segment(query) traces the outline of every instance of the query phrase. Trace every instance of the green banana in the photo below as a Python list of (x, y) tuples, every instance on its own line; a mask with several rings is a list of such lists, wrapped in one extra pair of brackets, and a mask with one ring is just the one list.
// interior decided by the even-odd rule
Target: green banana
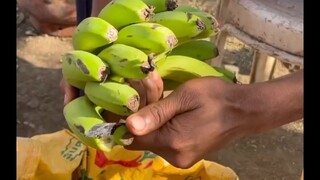
[(116, 129), (113, 134), (114, 140), (116, 144), (121, 145), (127, 145), (131, 144), (133, 140), (133, 136), (129, 131), (126, 125), (123, 122), (123, 124), (116, 128)]
[(213, 66), (218, 72), (222, 73), (231, 80), (235, 83), (239, 83), (236, 77), (236, 74), (233, 72), (221, 67)]
[(150, 57), (149, 55), (149, 57), (142, 51), (136, 48), (127, 45), (121, 44), (114, 44), (109, 47), (108, 47), (99, 53), (98, 56), (99, 57), (108, 64), (111, 70), (111, 73), (117, 75), (121, 76), (125, 78), (136, 79), (142, 79), (146, 77), (148, 73), (153, 71), (155, 67), (155, 65)]
[(179, 11), (164, 11), (166, 12), (161, 12), (154, 15), (150, 20), (150, 22), (157, 23), (162, 25), (170, 29), (171, 29), (178, 39), (178, 40), (183, 39), (188, 39), (193, 37), (201, 33), (206, 28), (204, 23), (201, 19), (201, 18), (191, 13)]
[[(93, 104), (86, 96), (82, 96), (75, 99), (66, 105), (63, 110), (64, 116), (70, 129), (80, 140), (84, 144), (93, 148), (108, 152), (112, 149), (113, 146), (118, 144), (122, 146), (124, 143), (119, 144), (119, 142), (128, 139), (124, 136), (128, 131), (121, 126), (126, 126), (124, 125), (116, 123), (106, 123), (100, 114), (102, 112), (102, 108)], [(97, 129), (96, 126), (101, 126), (99, 125), (104, 124), (107, 128), (103, 129), (108, 132), (104, 132), (103, 136), (92, 136), (91, 134), (92, 129)], [(97, 130), (95, 134), (99, 133)], [(117, 130), (117, 134), (115, 133)]]
[(140, 102), (140, 98), (137, 91), (127, 84), (119, 83), (111, 81), (107, 81), (102, 83), (94, 82), (87, 82), (85, 88), (85, 93), (90, 100), (95, 104), (115, 114), (123, 116), (127, 116), (134, 112), (138, 110)]
[(145, 23), (139, 23), (130, 25), (125, 27), (119, 31), (118, 38), (114, 43), (123, 44), (134, 47), (141, 50), (147, 54), (151, 54), (156, 55), (170, 50), (176, 45), (178, 41), (174, 33), (168, 28), (159, 24), (155, 23)]
[(194, 37), (192, 38), (197, 39), (201, 39), (211, 37), (216, 35), (220, 31), (219, 26), (219, 24), (215, 17), (208, 13), (201, 10), (201, 9), (188, 5), (183, 5), (178, 7), (173, 11), (180, 11), (188, 13), (191, 13), (201, 18), (201, 19), (204, 23), (206, 28), (205, 29), (205, 30), (201, 32), (201, 33)]
[(229, 79), (229, 77), (222, 73), (218, 71), (213, 67), (208, 64), (197, 59), (185, 56), (177, 55), (171, 55), (173, 56), (168, 56), (164, 59), (160, 60), (156, 63), (157, 67), (156, 71), (157, 71), (160, 76), (164, 79), (166, 79), (182, 83), (194, 78), (200, 77), (211, 76), (222, 78), (228, 82), (233, 82), (233, 80)]
[(175, 9), (175, 10), (185, 12), (202, 12), (202, 10), (196, 7), (189, 5), (180, 5), (176, 8)]
[(160, 60), (163, 59), (169, 55), (172, 50), (168, 50), (170, 51), (166, 51), (160, 54), (154, 56), (153, 58), (153, 62), (155, 62), (155, 63)]
[(82, 50), (86, 51), (91, 52), (100, 47), (103, 46), (107, 45), (113, 42), (117, 39), (118, 32), (117, 29), (107, 22), (100, 18), (96, 17), (88, 17), (79, 23), (74, 33), (72, 38), (74, 50)]
[(126, 83), (126, 81), (124, 77), (117, 75), (110, 75), (109, 77), (108, 75), (108, 80), (115, 82), (122, 83)]
[(210, 14), (205, 12), (189, 12), (191, 13), (201, 18), (201, 19), (204, 23), (206, 27), (204, 31), (201, 32), (201, 33), (194, 37), (193, 38), (197, 39), (201, 39), (210, 37), (214, 36), (218, 34), (220, 30), (219, 28), (219, 24), (216, 18)]
[(125, 124), (125, 120), (119, 119), (121, 120), (117, 123), (102, 123), (94, 125), (92, 128), (85, 132), (86, 137), (98, 138), (102, 139), (101, 138), (105, 139), (106, 143), (108, 143), (111, 148), (115, 145), (130, 145), (132, 142), (134, 137), (128, 130)]
[(215, 43), (214, 43), (210, 41), (199, 39), (194, 39), (196, 40), (191, 40), (178, 45), (177, 47), (173, 48), (173, 50), (168, 54), (171, 55), (182, 55), (190, 57), (203, 61), (210, 60), (208, 59), (214, 58), (218, 56), (218, 49)]
[(177, 0), (143, 0), (148, 6), (156, 8), (154, 9), (154, 13), (157, 13), (167, 11), (171, 11), (178, 7), (177, 2)]
[(86, 82), (91, 81), (95, 81), (100, 82), (106, 79), (109, 74), (110, 73), (108, 64), (104, 63), (99, 57), (91, 53), (85, 51), (79, 50), (74, 50), (67, 53), (62, 56), (62, 73), (65, 80), (71, 85), (78, 88), (83, 89), (84, 89), (85, 85)]
[(116, 28), (119, 30), (124, 27), (128, 25), (136, 23), (147, 22), (153, 15), (153, 8), (150, 7), (141, 0), (113, 0), (104, 7), (100, 12), (98, 16), (98, 17), (103, 19), (111, 24)]

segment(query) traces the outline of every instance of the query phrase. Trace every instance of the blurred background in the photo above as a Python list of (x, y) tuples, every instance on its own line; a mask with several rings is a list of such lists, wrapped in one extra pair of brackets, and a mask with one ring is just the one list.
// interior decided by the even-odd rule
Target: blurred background
[[(59, 83), (62, 77), (61, 72), (61, 63), (60, 59), (61, 55), (72, 49), (71, 38), (76, 22), (75, 0), (17, 0), (17, 120), (17, 136), (30, 137), (34, 135), (54, 132), (64, 128), (68, 128), (62, 113), (63, 103), (63, 95), (59, 88)], [(301, 174), (303, 167), (303, 121), (298, 121), (265, 133), (255, 136), (240, 139), (217, 153), (211, 154), (206, 158), (231, 168), (237, 173), (241, 180), (291, 180), (300, 179)], [(224, 67), (235, 72), (239, 80), (243, 83), (248, 83), (253, 53), (252, 49), (233, 37), (228, 37), (225, 49), (227, 53), (223, 60)], [(216, 5), (216, 0), (180, 0), (178, 4), (188, 4), (193, 5), (214, 15)], [(287, 74), (298, 69), (288, 64), (277, 62), (273, 73), (273, 77), (278, 77)]]

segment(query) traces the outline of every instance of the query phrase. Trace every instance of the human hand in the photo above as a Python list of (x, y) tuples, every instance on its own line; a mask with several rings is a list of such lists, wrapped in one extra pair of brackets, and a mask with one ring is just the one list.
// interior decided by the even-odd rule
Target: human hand
[(303, 70), (291, 75), (261, 83), (249, 84), (235, 84), (227, 83), (220, 79), (212, 77), (207, 77), (190, 80), (179, 87), (168, 96), (155, 103), (147, 106), (127, 118), (127, 127), (135, 136), (133, 143), (129, 146), (124, 146), (130, 150), (149, 150), (161, 156), (174, 166), (182, 168), (188, 168), (206, 156), (210, 152), (215, 152), (238, 138), (266, 131), (303, 118)]
[(131, 145), (125, 148), (132, 150), (149, 150), (161, 156), (174, 166), (182, 168), (187, 168), (203, 158), (209, 151), (217, 150), (224, 146), (235, 138), (240, 137), (241, 122), (241, 114), (238, 107), (233, 105), (230, 93), (231, 85), (219, 79), (211, 78), (202, 78), (189, 81), (174, 91), (167, 97), (158, 102), (142, 108), (139, 112), (132, 115), (127, 118), (127, 125), (129, 129), (133, 134), (137, 135)]
[[(150, 104), (157, 101), (158, 100), (162, 97), (163, 87), (163, 83), (161, 78), (156, 72), (152, 72), (148, 74), (148, 75), (145, 79), (139, 80), (128, 80), (128, 83), (135, 89), (136, 89), (139, 94), (140, 98), (140, 108), (144, 107), (145, 105)], [(67, 83), (63, 78), (60, 83), (60, 87), (62, 91), (64, 94), (64, 106), (76, 98), (79, 97), (79, 89), (76, 88)], [(103, 116), (104, 118), (109, 120), (112, 121), (117, 121), (121, 118), (125, 118), (124, 117), (113, 114), (108, 111), (104, 111)]]

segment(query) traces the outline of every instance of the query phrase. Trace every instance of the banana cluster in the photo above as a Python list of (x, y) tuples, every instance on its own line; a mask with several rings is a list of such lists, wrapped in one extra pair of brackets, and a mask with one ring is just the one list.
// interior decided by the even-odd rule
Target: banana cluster
[(182, 83), (194, 78), (208, 76), (218, 77), (232, 83), (236, 80), (234, 74), (224, 69), (211, 66), (205, 62), (218, 56), (218, 50), (215, 43), (207, 40), (219, 32), (217, 21), (213, 16), (192, 6), (178, 5), (176, 0), (114, 0), (103, 8), (97, 17), (88, 17), (78, 24), (73, 36), (73, 44), (74, 50), (62, 55), (62, 73), (65, 80), (71, 85), (85, 91), (85, 95), (74, 100), (64, 107), (64, 115), (70, 128), (79, 138), (82, 142), (91, 147), (109, 152), (114, 145), (126, 145), (131, 143), (133, 136), (129, 134), (124, 122), (114, 123), (109, 122), (101, 116), (103, 111), (108, 111), (121, 116), (128, 116), (138, 110), (140, 105), (140, 97), (137, 91), (127, 83), (127, 79), (144, 79), (150, 72), (157, 71), (164, 80), (164, 90), (173, 90)]

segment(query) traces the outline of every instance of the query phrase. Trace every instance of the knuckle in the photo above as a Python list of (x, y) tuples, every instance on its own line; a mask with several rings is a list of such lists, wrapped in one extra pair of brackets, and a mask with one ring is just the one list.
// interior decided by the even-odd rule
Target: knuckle
[(198, 91), (188, 84), (186, 84), (185, 89), (182, 91), (180, 91), (178, 101), (179, 101), (178, 104), (180, 104), (180, 110), (182, 111), (186, 110), (184, 108), (188, 107), (188, 109), (192, 108), (196, 108), (199, 104), (199, 95)]
[(157, 104), (153, 105), (150, 109), (150, 112), (154, 120), (155, 120), (154, 123), (158, 124), (162, 124), (163, 121), (164, 123), (164, 111), (162, 107), (163, 106), (161, 106)]

